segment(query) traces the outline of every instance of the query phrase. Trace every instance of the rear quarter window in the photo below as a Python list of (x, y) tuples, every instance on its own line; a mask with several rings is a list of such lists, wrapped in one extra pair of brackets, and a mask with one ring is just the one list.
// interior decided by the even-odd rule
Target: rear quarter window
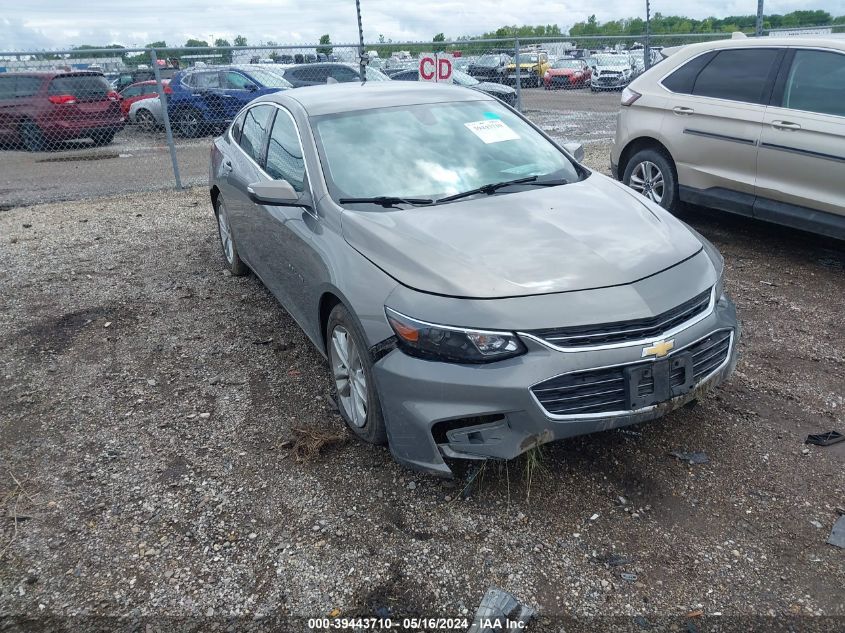
[(662, 80), (662, 84), (672, 92), (686, 94), (692, 94), (694, 83), (702, 69), (710, 62), (715, 55), (713, 51), (694, 58), (688, 61)]

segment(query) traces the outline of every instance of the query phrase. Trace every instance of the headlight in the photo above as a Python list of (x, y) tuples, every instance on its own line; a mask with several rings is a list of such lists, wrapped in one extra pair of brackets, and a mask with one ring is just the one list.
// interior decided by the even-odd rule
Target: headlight
[(525, 346), (513, 332), (478, 330), (432, 324), (411, 318), (385, 307), (387, 319), (398, 339), (401, 349), (410, 355), (428, 359), (468, 363), (482, 363), (495, 361), (519, 355), (526, 351)]

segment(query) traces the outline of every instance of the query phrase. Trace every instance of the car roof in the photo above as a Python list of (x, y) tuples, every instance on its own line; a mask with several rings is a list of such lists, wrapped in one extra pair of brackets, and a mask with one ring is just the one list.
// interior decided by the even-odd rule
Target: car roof
[(97, 71), (75, 70), (68, 71), (60, 70), (50, 70), (44, 71), (40, 70), (38, 71), (30, 71), (8, 72), (3, 73), (0, 76), (8, 77), (9, 76), (31, 77), (46, 78), (52, 78), (62, 76), (104, 76), (103, 72)]
[(271, 94), (261, 98), (260, 101), (270, 101), (283, 104), (288, 100), (296, 101), (310, 116), (418, 104), (489, 100), (495, 99), (478, 91), (449, 84), (380, 81), (363, 83), (351, 82), (304, 87)]
[(845, 51), (845, 39), (803, 36), (793, 37), (780, 37), (770, 36), (768, 37), (736, 37), (706, 42), (691, 44), (681, 47), (680, 50), (689, 51), (696, 51), (732, 48), (765, 47), (811, 47), (834, 48)]

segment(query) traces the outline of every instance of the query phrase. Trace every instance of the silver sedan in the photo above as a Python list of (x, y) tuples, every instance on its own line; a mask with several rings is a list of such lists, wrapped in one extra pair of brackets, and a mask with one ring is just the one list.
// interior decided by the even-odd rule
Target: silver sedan
[(352, 432), (367, 442), (388, 444), (395, 458), (408, 466), (449, 477), (452, 459), (508, 459), (545, 442), (653, 419), (700, 397), (731, 374), (735, 365), (739, 330), (734, 305), (722, 291), (723, 258), (709, 242), (653, 202), (576, 162), (574, 147), (561, 147), (512, 109), (483, 93), (454, 86), (405, 82), (368, 82), (303, 88), (265, 96), (251, 102), (213, 144), (210, 167), (210, 191), (226, 266), (234, 276), (254, 271), (327, 358), (341, 414)]

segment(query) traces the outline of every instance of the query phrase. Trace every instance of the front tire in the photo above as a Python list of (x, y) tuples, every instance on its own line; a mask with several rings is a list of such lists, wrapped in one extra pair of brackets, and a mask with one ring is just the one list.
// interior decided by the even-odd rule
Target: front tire
[(215, 212), (224, 263), (226, 269), (234, 276), (241, 276), (245, 275), (249, 272), (248, 268), (240, 258), (236, 244), (232, 233), (227, 210), (224, 202), (221, 197), (217, 202)]
[(677, 176), (674, 164), (670, 157), (663, 151), (653, 148), (648, 148), (639, 151), (628, 161), (623, 176), (623, 183), (669, 211), (677, 210), (679, 200)]
[(332, 309), (327, 322), (326, 330), (327, 352), (334, 382), (339, 412), (350, 430), (363, 441), (373, 444), (382, 445), (387, 443), (387, 434), (373, 372), (373, 365), (363, 333), (344, 305), (338, 304)]

